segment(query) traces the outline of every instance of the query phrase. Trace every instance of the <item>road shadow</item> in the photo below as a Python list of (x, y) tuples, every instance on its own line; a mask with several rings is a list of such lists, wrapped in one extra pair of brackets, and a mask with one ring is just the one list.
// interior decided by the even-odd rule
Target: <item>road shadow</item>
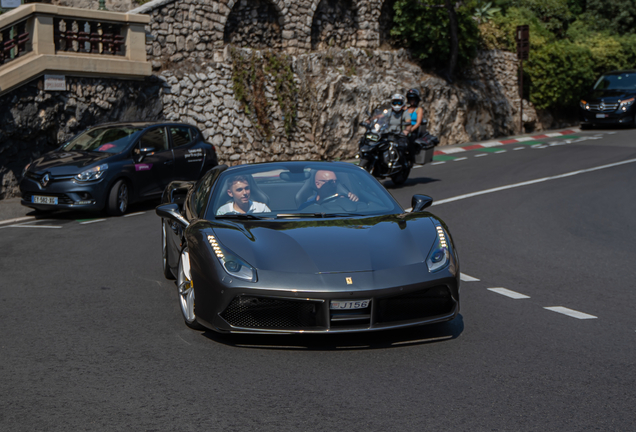
[[(70, 210), (58, 210), (51, 212), (42, 212), (33, 210), (26, 213), (26, 216), (33, 216), (36, 220), (40, 220), (44, 219), (49, 220), (60, 220), (58, 221), (85, 219), (97, 219), (123, 217), (121, 216), (109, 216), (105, 211), (99, 212), (94, 212)], [(157, 199), (131, 204), (125, 214), (129, 214), (141, 212), (146, 212), (153, 211), (160, 204), (160, 200), (158, 197)]]
[(395, 189), (399, 189), (412, 186), (438, 182), (442, 179), (423, 177), (418, 178), (410, 178), (405, 181), (402, 185), (396, 185), (389, 179), (381, 181), (382, 185), (388, 190)]
[(205, 331), (202, 335), (212, 341), (226, 345), (242, 348), (280, 350), (344, 351), (349, 350), (368, 350), (394, 348), (442, 342), (458, 338), (464, 330), (463, 316), (459, 314), (454, 320), (446, 322), (410, 328), (361, 333), (331, 334), (277, 335), (237, 334), (222, 334), (211, 331)]

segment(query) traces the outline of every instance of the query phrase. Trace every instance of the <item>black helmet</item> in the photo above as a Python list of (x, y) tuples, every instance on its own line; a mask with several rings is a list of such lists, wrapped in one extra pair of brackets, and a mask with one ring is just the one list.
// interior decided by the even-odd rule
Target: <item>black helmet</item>
[(420, 93), (418, 90), (414, 88), (407, 91), (406, 96), (407, 100), (410, 99), (415, 99), (419, 102), (421, 100)]

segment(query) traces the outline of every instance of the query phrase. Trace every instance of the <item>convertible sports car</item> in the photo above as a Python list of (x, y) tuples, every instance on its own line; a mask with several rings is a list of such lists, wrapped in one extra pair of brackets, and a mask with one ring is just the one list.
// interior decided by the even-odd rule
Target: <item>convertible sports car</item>
[(167, 278), (176, 279), (183, 318), (190, 328), (237, 333), (320, 333), (369, 331), (405, 327), (451, 320), (459, 313), (459, 261), (451, 236), (444, 222), (424, 209), (432, 204), (432, 197), (414, 195), (412, 212), (406, 213), (381, 184), (365, 171), (351, 164), (335, 162), (281, 162), (229, 167), (222, 165), (211, 169), (197, 182), (175, 181), (168, 185), (156, 212), (162, 219), (163, 272)]

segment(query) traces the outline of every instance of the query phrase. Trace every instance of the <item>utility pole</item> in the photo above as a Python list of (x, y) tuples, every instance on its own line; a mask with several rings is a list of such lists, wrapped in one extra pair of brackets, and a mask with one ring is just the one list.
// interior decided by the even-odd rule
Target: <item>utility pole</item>
[(523, 25), (521, 26), (517, 26), (516, 31), (515, 39), (517, 43), (517, 57), (519, 61), (519, 85), (520, 107), (520, 132), (524, 134), (523, 119), (523, 60), (527, 60), (529, 55), (529, 25)]

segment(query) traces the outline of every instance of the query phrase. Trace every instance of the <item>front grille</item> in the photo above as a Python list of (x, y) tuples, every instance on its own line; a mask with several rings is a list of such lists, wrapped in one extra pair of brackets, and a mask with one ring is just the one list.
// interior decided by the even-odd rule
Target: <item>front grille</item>
[(437, 316), (450, 314), (454, 307), (454, 301), (451, 296), (450, 290), (445, 286), (437, 286), (424, 290), (393, 297), (377, 299), (377, 322), (381, 323), (431, 318)]
[(31, 202), (32, 202), (32, 197), (33, 195), (42, 196), (51, 196), (58, 197), (58, 204), (74, 204), (74, 202), (69, 196), (65, 194), (47, 193), (38, 194), (37, 192), (36, 194), (30, 193), (25, 193), (22, 198), (26, 201)]
[(229, 324), (235, 327), (266, 329), (304, 329), (316, 326), (317, 312), (321, 303), (313, 301), (304, 301), (248, 296), (236, 296), (221, 315)]
[(610, 112), (615, 111), (618, 109), (619, 105), (618, 103), (606, 103), (608, 104), (604, 104), (603, 109), (600, 108), (600, 104), (589, 104), (589, 111), (596, 112)]

